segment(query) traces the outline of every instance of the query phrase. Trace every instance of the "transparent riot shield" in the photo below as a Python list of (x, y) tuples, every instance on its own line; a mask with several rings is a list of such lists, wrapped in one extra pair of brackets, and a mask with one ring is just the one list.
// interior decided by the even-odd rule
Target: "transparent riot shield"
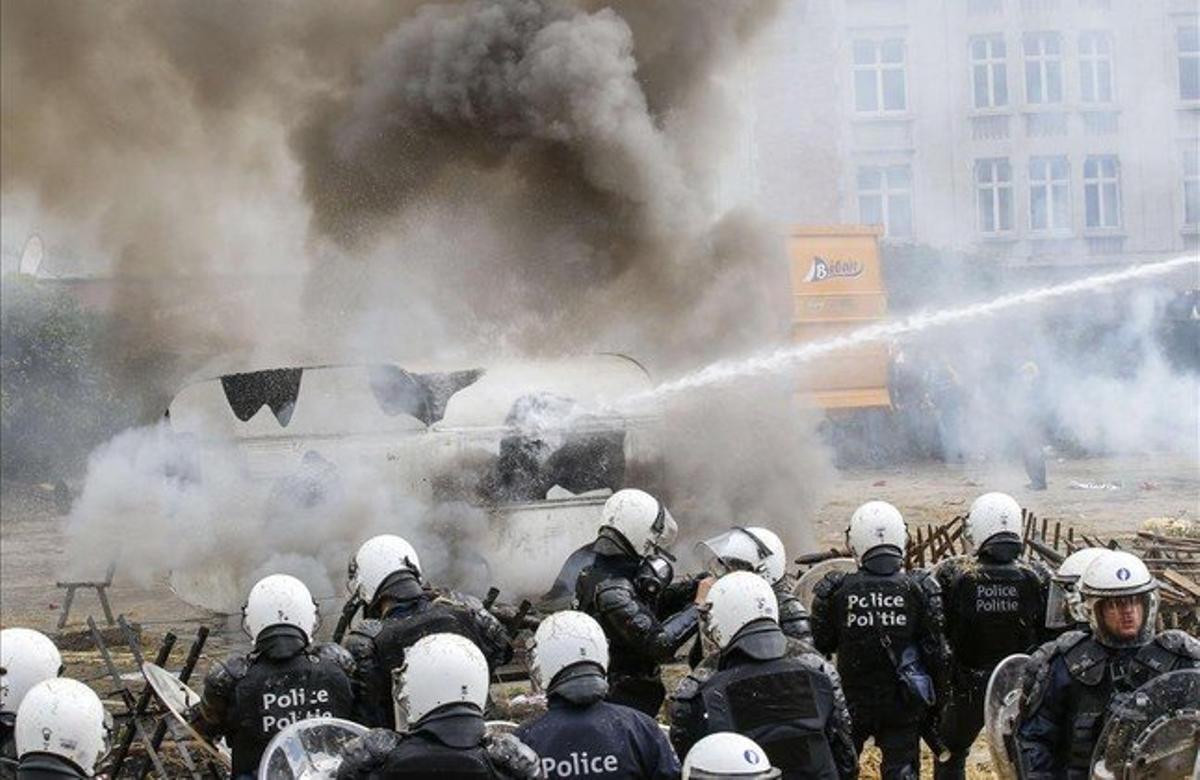
[(1153, 679), (1129, 695), (1116, 700), (1111, 707), (1108, 721), (1097, 743), (1093, 758), (1093, 777), (1108, 780), (1173, 780), (1194, 777), (1200, 750), (1200, 669), (1187, 669), (1169, 673)]
[(793, 590), (794, 595), (801, 601), (805, 608), (811, 612), (813, 596), (813, 592), (816, 586), (828, 573), (836, 571), (851, 573), (858, 570), (858, 566), (854, 558), (832, 558), (816, 564), (799, 578)]
[(1017, 780), (1019, 761), (1015, 740), (1022, 681), (1031, 657), (1025, 654), (1014, 654), (1006, 658), (994, 669), (987, 686), (984, 705), (985, 726), (984, 730), (993, 764), (993, 770), (1001, 780)]
[(274, 736), (264, 752), (258, 770), (258, 780), (333, 780), (343, 759), (343, 751), (350, 741), (367, 733), (368, 729), (358, 723), (331, 717), (320, 717), (299, 721), (283, 729)]
[(198, 745), (218, 760), (228, 769), (232, 765), (230, 752), (223, 742), (215, 744), (209, 741), (196, 731), (187, 720), (186, 712), (200, 702), (200, 696), (170, 672), (152, 663), (144, 663), (142, 669), (144, 676), (157, 697), (166, 708), (181, 730), (187, 733)]

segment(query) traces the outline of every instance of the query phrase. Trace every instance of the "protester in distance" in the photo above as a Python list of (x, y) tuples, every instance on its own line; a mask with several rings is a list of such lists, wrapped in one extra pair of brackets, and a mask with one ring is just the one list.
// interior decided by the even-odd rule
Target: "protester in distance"
[(545, 778), (600, 776), (617, 780), (674, 780), (681, 768), (668, 740), (653, 718), (629, 707), (604, 701), (607, 694), (608, 642), (600, 625), (591, 617), (578, 611), (562, 611), (545, 618), (536, 631), (531, 649), (530, 674), (534, 689), (546, 693), (548, 712), (518, 728), (515, 735), (539, 755)]
[(261, 579), (251, 590), (243, 610), (243, 628), (254, 643), (249, 654), (236, 655), (213, 665), (205, 680), (201, 701), (189, 714), (189, 721), (200, 734), (213, 740), (224, 736), (232, 751), (232, 772), (233, 778), (254, 777), (263, 752), (276, 733), (299, 720), (314, 717), (352, 718), (356, 712), (352, 688), (353, 660), (347, 652), (335, 644), (312, 641), (319, 623), (318, 608), (307, 587), (299, 579), (278, 573)]

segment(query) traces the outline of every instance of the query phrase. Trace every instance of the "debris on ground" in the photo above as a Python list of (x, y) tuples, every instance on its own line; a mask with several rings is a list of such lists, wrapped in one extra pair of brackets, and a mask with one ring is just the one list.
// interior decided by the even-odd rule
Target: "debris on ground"
[(1112, 482), (1087, 482), (1073, 481), (1068, 484), (1070, 489), (1078, 490), (1101, 491), (1116, 491), (1121, 490), (1121, 484)]

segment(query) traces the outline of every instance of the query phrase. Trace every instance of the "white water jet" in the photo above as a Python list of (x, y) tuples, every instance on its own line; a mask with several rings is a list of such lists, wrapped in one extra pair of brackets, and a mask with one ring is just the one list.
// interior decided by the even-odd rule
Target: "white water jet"
[(1200, 256), (1188, 255), (1093, 276), (1067, 283), (1002, 296), (993, 300), (934, 312), (920, 312), (900, 320), (871, 325), (834, 338), (791, 346), (743, 359), (720, 361), (646, 391), (625, 398), (616, 405), (619, 409), (630, 411), (642, 405), (651, 405), (686, 392), (754, 377), (782, 373), (834, 352), (996, 314), (1019, 307), (1097, 291), (1126, 282), (1164, 275), (1190, 264), (1200, 265)]

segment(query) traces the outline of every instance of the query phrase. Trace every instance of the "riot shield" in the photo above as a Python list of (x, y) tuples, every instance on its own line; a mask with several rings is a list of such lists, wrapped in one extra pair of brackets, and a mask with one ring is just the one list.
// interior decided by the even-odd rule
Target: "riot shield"
[(1117, 780), (1173, 780), (1193, 777), (1200, 754), (1200, 669), (1187, 669), (1169, 673), (1151, 680), (1131, 694), (1114, 701), (1093, 755), (1093, 777)]
[(801, 601), (807, 611), (812, 609), (813, 592), (816, 586), (828, 573), (836, 571), (851, 573), (858, 570), (857, 562), (852, 558), (833, 558), (817, 563), (799, 578), (793, 590), (794, 595)]
[(984, 705), (985, 733), (995, 773), (1001, 780), (1017, 780), (1019, 761), (1015, 742), (1022, 681), (1031, 657), (1025, 654), (1015, 654), (1007, 657), (994, 669), (987, 686)]
[(157, 697), (180, 727), (201, 747), (222, 763), (227, 768), (231, 767), (231, 753), (223, 743), (213, 744), (196, 731), (187, 720), (186, 711), (200, 702), (200, 696), (178, 679), (175, 675), (152, 663), (144, 663), (142, 669), (144, 676)]
[(319, 717), (299, 721), (279, 731), (265, 749), (258, 770), (258, 780), (333, 780), (342, 761), (344, 747), (352, 740), (367, 733), (368, 729), (358, 723), (331, 717)]

